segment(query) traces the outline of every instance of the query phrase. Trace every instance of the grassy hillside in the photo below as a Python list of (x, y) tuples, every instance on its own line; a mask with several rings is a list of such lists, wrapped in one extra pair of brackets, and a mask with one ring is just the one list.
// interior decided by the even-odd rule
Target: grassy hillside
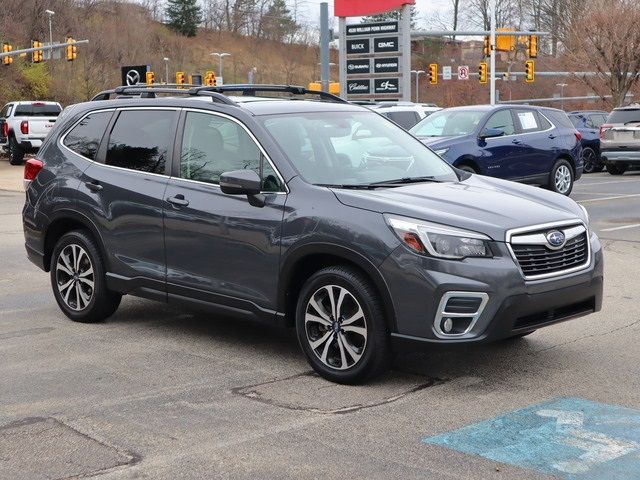
[(120, 65), (150, 64), (158, 82), (165, 77), (165, 63), (162, 58), (168, 56), (170, 81), (176, 71), (195, 73), (218, 69), (218, 58), (209, 56), (212, 51), (230, 52), (233, 56), (225, 58), (224, 73), (225, 83), (246, 82), (248, 69), (255, 68), (254, 82), (259, 83), (282, 83), (305, 84), (319, 76), (318, 48), (297, 44), (286, 44), (234, 35), (229, 33), (200, 30), (196, 37), (188, 38), (178, 35), (160, 23), (153, 20), (145, 9), (133, 3), (112, 1), (102, 2), (61, 0), (44, 3), (38, 0), (3, 0), (3, 7), (0, 11), (0, 40), (10, 42), (15, 49), (29, 47), (31, 38), (48, 42), (48, 21), (43, 9), (50, 8), (57, 12), (53, 19), (53, 41), (63, 41), (67, 34), (77, 39), (88, 39), (90, 44), (78, 46), (78, 59), (74, 62), (55, 60), (33, 65), (29, 58), (16, 59), (10, 67), (0, 66), (0, 104), (17, 99), (54, 99), (64, 104), (86, 100), (100, 90), (120, 84)]

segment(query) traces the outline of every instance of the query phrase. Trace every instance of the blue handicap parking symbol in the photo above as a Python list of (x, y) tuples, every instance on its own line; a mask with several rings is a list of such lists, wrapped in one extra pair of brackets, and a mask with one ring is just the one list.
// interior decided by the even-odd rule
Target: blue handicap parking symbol
[(511, 412), (504, 415), (446, 433), (424, 438), (422, 442), (444, 446), (465, 453), (478, 455), (495, 461), (536, 470), (570, 480), (640, 480), (640, 410), (632, 409), (599, 403), (577, 398), (560, 398)]

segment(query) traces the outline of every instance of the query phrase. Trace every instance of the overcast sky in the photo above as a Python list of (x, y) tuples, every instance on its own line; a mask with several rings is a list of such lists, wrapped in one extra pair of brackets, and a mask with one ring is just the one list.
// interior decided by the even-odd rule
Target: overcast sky
[[(416, 0), (416, 4), (418, 11), (418, 23), (417, 27), (420, 29), (430, 29), (427, 19), (432, 17), (435, 12), (446, 18), (450, 11), (451, 0)], [(308, 22), (314, 25), (318, 25), (319, 21), (319, 5), (323, 0), (298, 0), (299, 15)], [(329, 5), (329, 11), (331, 17), (333, 14), (333, 0), (326, 0)], [(442, 27), (442, 25), (434, 25), (432, 29), (437, 29)], [(294, 0), (288, 1), (293, 6)]]

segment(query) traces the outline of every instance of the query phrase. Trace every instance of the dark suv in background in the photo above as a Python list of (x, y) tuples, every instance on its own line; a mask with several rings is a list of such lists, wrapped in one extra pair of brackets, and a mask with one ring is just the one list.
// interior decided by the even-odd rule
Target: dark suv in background
[(582, 175), (581, 136), (563, 110), (542, 107), (501, 105), (497, 106), (482, 105), (449, 108), (435, 112), (409, 130), (443, 158), (456, 167), (469, 172), (546, 187), (556, 192), (569, 195), (575, 181)]
[[(526, 335), (541, 327), (600, 310), (602, 297), (602, 248), (596, 235), (590, 230), (586, 211), (568, 197), (533, 187), (477, 175), (454, 168), (397, 125), (370, 110), (301, 87), (253, 86), (199, 87), (186, 90), (121, 87), (64, 111), (36, 158), (25, 165), (26, 199), (23, 216), (27, 252), (31, 261), (50, 274), (53, 293), (61, 311), (74, 321), (97, 322), (114, 314), (124, 293), (204, 309), (215, 314), (295, 325), (302, 350), (314, 369), (329, 380), (347, 383), (360, 382), (387, 367), (391, 351), (442, 344), (476, 343)], [(372, 160), (369, 151), (394, 145), (403, 155)], [(316, 100), (264, 99), (255, 95), (310, 96)]]
[(604, 167), (601, 157), (600, 146), (600, 126), (605, 123), (609, 113), (607, 112), (595, 110), (585, 110), (581, 111), (572, 111), (567, 115), (581, 135), (583, 169), (584, 173), (593, 173), (602, 171)]

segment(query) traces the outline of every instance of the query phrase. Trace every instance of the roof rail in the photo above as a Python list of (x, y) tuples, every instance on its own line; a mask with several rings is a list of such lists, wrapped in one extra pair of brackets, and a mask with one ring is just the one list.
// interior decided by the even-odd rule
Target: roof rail
[(323, 91), (315, 90), (311, 90), (301, 86), (264, 84), (230, 84), (219, 86), (199, 86), (191, 89), (198, 92), (205, 91), (219, 93), (223, 93), (235, 92), (242, 93), (243, 96), (255, 96), (257, 92), (276, 92), (289, 93), (295, 95), (317, 95), (323, 100), (341, 103), (347, 103), (347, 101), (337, 96)]
[(230, 105), (238, 105), (233, 100), (220, 93), (208, 91), (199, 91), (198, 86), (188, 85), (180, 85), (187, 88), (180, 88), (163, 85), (144, 85), (120, 86), (113, 89), (103, 91), (95, 95), (90, 101), (109, 100), (112, 95), (127, 96), (138, 95), (142, 98), (156, 98), (156, 93), (167, 93), (179, 95), (202, 96), (206, 96), (211, 97), (214, 102)]

